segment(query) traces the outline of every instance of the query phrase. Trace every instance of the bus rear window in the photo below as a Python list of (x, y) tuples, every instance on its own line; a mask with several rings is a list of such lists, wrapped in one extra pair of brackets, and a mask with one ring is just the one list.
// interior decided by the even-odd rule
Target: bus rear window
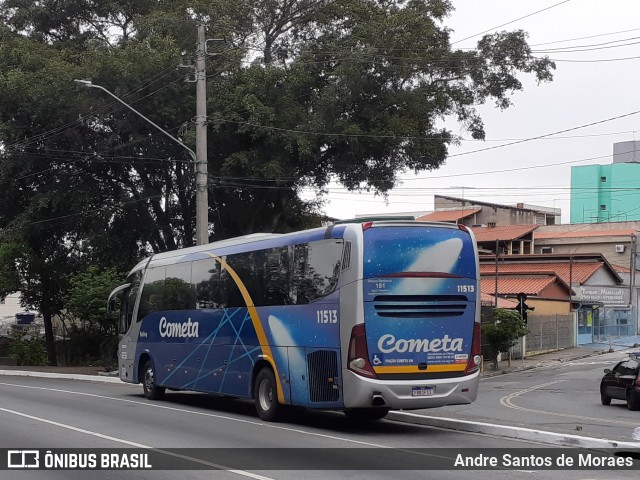
[(364, 274), (365, 278), (413, 272), (430, 273), (439, 273), (468, 278), (476, 278), (476, 263), (474, 246), (470, 235), (463, 230), (428, 226), (413, 226), (409, 227), (377, 227), (369, 229), (364, 232)]

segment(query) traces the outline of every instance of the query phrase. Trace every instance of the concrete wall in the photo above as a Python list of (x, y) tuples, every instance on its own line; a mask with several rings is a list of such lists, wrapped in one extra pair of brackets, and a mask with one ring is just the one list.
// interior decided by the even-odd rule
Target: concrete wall
[(9, 294), (4, 300), (4, 303), (0, 303), (0, 318), (7, 317), (13, 317), (17, 313), (23, 312), (24, 308), (20, 306), (20, 293)]
[(640, 141), (629, 141), (625, 142), (620, 142), (614, 143), (613, 148), (613, 163), (617, 163), (640, 162)]
[[(473, 200), (464, 201), (464, 208), (472, 208), (476, 205), (482, 209), (481, 211), (464, 221), (465, 225), (487, 225), (492, 222), (498, 225), (515, 225), (544, 223), (545, 215), (537, 215), (534, 211), (512, 207), (507, 207), (480, 205), (476, 204)], [(435, 209), (462, 208), (462, 202), (455, 199), (451, 199), (435, 196), (434, 199), (434, 205)]]

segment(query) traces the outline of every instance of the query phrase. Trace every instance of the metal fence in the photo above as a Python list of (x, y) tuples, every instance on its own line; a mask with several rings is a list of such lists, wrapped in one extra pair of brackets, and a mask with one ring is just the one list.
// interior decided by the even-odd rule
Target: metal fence
[(522, 352), (524, 347), (527, 355), (568, 348), (576, 346), (575, 327), (574, 315), (563, 315), (537, 316), (529, 315), (527, 327), (530, 333), (513, 346), (511, 352), (512, 358), (522, 358)]

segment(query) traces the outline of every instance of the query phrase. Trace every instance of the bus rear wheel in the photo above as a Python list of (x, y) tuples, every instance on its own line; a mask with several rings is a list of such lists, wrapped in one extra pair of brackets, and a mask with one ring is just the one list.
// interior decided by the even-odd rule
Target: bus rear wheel
[(389, 410), (388, 408), (358, 408), (354, 409), (348, 409), (344, 410), (345, 415), (351, 420), (360, 421), (372, 421), (379, 420), (383, 418), (388, 414)]
[(277, 395), (277, 386), (274, 373), (270, 368), (266, 367), (259, 371), (254, 384), (254, 394), (256, 410), (260, 418), (265, 421), (275, 421), (279, 415), (281, 408), (278, 402)]
[(159, 387), (156, 383), (156, 376), (152, 360), (147, 360), (143, 368), (143, 376), (142, 381), (143, 391), (146, 398), (152, 400), (157, 400), (161, 399), (164, 395), (165, 391), (165, 387)]

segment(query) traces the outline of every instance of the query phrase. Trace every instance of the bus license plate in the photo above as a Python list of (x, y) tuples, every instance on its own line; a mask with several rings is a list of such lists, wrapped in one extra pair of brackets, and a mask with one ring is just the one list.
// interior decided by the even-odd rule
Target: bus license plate
[(427, 386), (428, 387), (413, 387), (412, 390), (412, 396), (417, 397), (426, 396), (430, 396), (434, 395), (435, 391), (435, 387), (431, 387)]

